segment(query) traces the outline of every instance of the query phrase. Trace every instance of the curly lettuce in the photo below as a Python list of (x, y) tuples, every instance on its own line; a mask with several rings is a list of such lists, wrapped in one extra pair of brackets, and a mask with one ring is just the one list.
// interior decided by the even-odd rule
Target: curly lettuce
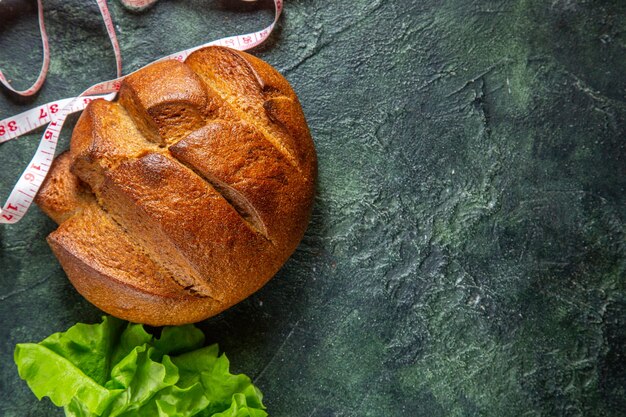
[(66, 417), (267, 417), (261, 393), (244, 374), (234, 375), (229, 372), (229, 362), (224, 354), (220, 355), (217, 345), (204, 347), (204, 334), (192, 325), (163, 328), (159, 338), (149, 334), (142, 325), (128, 323), (112, 317), (104, 317), (102, 323), (90, 325), (79, 323), (64, 332), (54, 334), (39, 343), (23, 343), (16, 346), (14, 357), (20, 377), (25, 380), (38, 399), (48, 397), (57, 406), (64, 407)]

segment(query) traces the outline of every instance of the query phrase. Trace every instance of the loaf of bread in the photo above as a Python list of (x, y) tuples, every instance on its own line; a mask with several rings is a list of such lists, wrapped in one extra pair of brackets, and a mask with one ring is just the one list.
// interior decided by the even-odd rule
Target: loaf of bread
[(268, 64), (248, 54), (221, 47), (208, 47), (192, 53), (184, 63), (173, 60), (155, 63), (125, 78), (116, 101), (95, 100), (86, 107), (74, 130), (69, 151), (57, 157), (35, 201), (60, 226), (48, 236), (48, 242), (76, 290), (105, 312), (124, 319), (152, 325), (169, 325), (195, 322), (219, 313), (257, 291), (279, 270), (301, 241), (311, 213), (317, 169), (316, 153), (299, 101), (287, 81)]

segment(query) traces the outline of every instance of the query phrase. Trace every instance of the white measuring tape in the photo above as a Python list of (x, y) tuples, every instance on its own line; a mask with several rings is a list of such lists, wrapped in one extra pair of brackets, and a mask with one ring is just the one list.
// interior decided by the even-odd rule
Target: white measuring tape
[[(33, 158), (20, 177), (0, 211), (0, 223), (16, 223), (24, 216), (34, 199), (49, 170), (54, 157), (60, 133), (67, 116), (84, 109), (90, 101), (99, 98), (111, 101), (115, 98), (125, 76), (121, 75), (122, 64), (121, 55), (112, 20), (105, 0), (96, 0), (106, 26), (115, 53), (118, 78), (93, 85), (76, 97), (59, 100), (42, 105), (17, 115), (0, 121), (0, 143), (9, 141), (47, 124), (39, 145)], [(281, 14), (283, 7), (283, 0), (274, 0), (275, 16), (272, 23), (261, 31), (227, 37), (169, 55), (158, 60), (176, 59), (182, 62), (194, 51), (207, 46), (218, 45), (240, 50), (247, 50), (259, 45), (267, 39), (273, 30)], [(30, 88), (22, 91), (15, 90), (0, 71), (0, 81), (6, 88), (22, 96), (32, 95), (40, 89), (45, 79), (50, 59), (47, 34), (44, 27), (42, 0), (38, 0), (39, 23), (43, 47), (43, 64), (38, 78)], [(125, 6), (134, 9), (141, 9), (151, 5), (158, 0), (120, 0)]]

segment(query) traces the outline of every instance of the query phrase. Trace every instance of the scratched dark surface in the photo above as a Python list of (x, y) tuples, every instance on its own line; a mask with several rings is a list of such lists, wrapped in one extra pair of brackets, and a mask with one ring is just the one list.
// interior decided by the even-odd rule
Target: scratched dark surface
[[(254, 52), (280, 70), (298, 91), (318, 150), (320, 175), (314, 216), (303, 243), (283, 269), (262, 291), (220, 316), (202, 323), (209, 342), (218, 342), (228, 354), (235, 370), (251, 375), (264, 393), (270, 415), (278, 417), (385, 416), (625, 416), (626, 411), (626, 1), (577, 0), (473, 1), (289, 0), (279, 29), (268, 44)], [(18, 376), (11, 357), (15, 343), (39, 340), (78, 321), (96, 322), (101, 314), (75, 293), (44, 241), (54, 224), (35, 207), (20, 224), (0, 227), (0, 416), (62, 416), (47, 399), (39, 403)], [(162, 1), (146, 12), (130, 13), (116, 1), (110, 2), (128, 72), (159, 57), (228, 34), (256, 30), (272, 20), (271, 2), (247, 6), (231, 1)], [(0, 93), (0, 120), (34, 105), (76, 94), (91, 84), (114, 76), (114, 59), (94, 2), (51, 0), (44, 2), (52, 47), (50, 74), (42, 92), (33, 100), (18, 100)], [(40, 56), (33, 1), (0, 0), (0, 68), (22, 88), (36, 77)], [(36, 134), (0, 146), (0, 196), (4, 199), (37, 145)], [(63, 135), (61, 149), (68, 147), (69, 129)]]

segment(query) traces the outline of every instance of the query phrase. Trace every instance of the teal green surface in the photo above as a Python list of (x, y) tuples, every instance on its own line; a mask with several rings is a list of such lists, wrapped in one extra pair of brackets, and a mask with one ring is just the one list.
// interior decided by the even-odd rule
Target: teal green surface
[[(282, 71), (299, 95), (318, 150), (320, 175), (313, 219), (301, 245), (279, 274), (261, 291), (222, 315), (201, 323), (209, 344), (216, 342), (227, 352), (234, 372), (246, 372), (260, 388), (271, 416), (622, 416), (626, 407), (626, 144), (626, 3), (618, 0), (490, 1), (353, 1), (289, 0), (277, 34), (255, 53)], [(35, 208), (21, 224), (0, 227), (0, 416), (61, 416), (47, 400), (39, 403), (18, 376), (11, 358), (15, 343), (40, 340), (79, 321), (97, 322), (101, 314), (72, 289), (44, 240), (54, 224)], [(228, 34), (256, 30), (271, 21), (271, 1), (247, 6), (233, 1), (162, 1), (144, 13), (132, 13), (111, 1), (127, 72), (166, 54)], [(114, 61), (96, 6), (82, 1), (46, 1), (53, 57), (49, 78), (40, 95), (30, 102), (0, 94), (0, 118), (21, 112), (31, 105), (76, 94), (94, 82), (114, 77)], [(0, 68), (22, 88), (35, 78), (39, 62), (34, 9), (15, 0), (0, 2)], [(0, 146), (0, 196), (4, 199), (37, 145), (36, 134)], [(67, 147), (69, 130), (64, 132), (61, 148)]]

